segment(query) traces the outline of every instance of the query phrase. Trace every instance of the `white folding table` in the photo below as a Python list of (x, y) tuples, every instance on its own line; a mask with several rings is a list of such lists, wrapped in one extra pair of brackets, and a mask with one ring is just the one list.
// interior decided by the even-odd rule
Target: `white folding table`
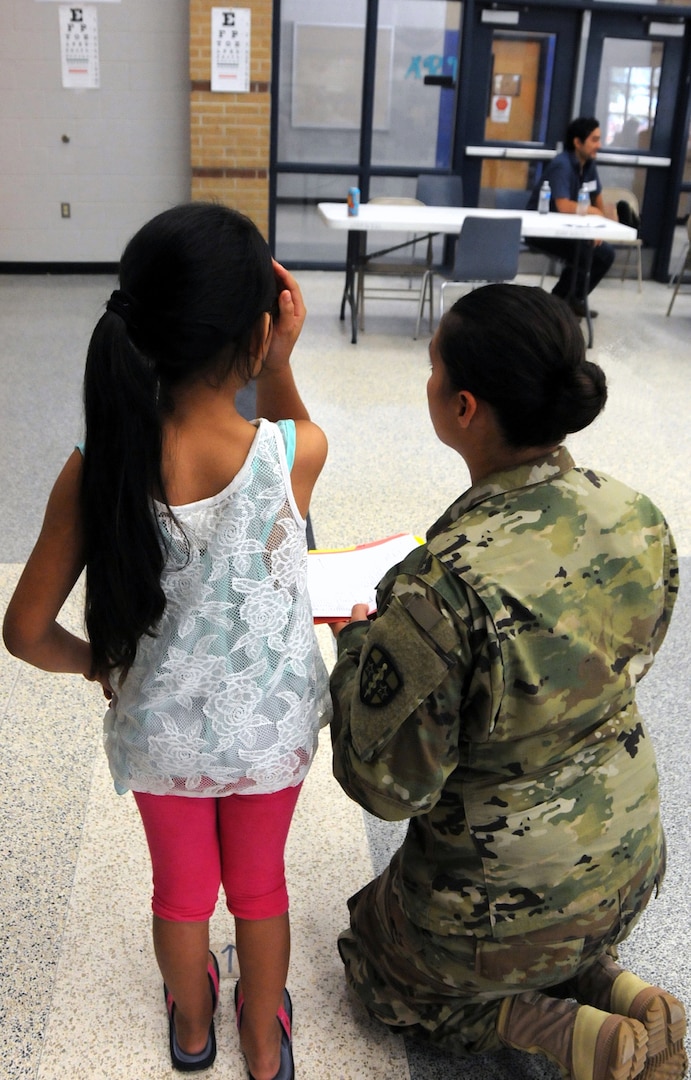
[[(318, 203), (319, 216), (328, 228), (347, 232), (346, 277), (339, 318), (344, 319), (346, 301), (351, 307), (352, 343), (357, 343), (357, 275), (359, 267), (378, 252), (368, 256), (366, 252), (366, 237), (369, 232), (398, 232), (424, 234), (424, 238), (438, 234), (458, 234), (466, 216), (497, 217), (520, 217), (522, 222), (521, 234), (524, 239), (568, 239), (578, 244), (577, 258), (584, 260), (586, 280), (589, 276), (593, 243), (599, 240), (633, 244), (637, 235), (634, 229), (599, 215), (580, 215), (552, 212), (544, 214), (528, 210), (499, 210), (486, 208), (370, 203), (361, 204), (358, 215), (349, 217), (346, 203)], [(588, 329), (588, 347), (592, 346), (593, 328), (586, 296), (586, 318)]]

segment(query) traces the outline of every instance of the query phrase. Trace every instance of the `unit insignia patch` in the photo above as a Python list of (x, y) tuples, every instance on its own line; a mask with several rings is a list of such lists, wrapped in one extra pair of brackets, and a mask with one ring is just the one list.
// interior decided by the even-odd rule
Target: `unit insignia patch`
[(373, 707), (382, 707), (388, 705), (402, 687), (403, 681), (394, 664), (393, 660), (385, 650), (379, 646), (372, 646), (363, 664), (360, 683), (360, 698), (363, 704)]

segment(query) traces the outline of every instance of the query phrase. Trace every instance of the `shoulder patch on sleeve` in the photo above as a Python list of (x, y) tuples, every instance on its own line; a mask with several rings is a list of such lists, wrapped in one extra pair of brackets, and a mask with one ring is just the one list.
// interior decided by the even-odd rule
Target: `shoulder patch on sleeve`
[(362, 664), (360, 683), (360, 699), (362, 703), (372, 707), (384, 707), (390, 703), (403, 686), (403, 680), (392, 659), (388, 652), (379, 645), (373, 645)]

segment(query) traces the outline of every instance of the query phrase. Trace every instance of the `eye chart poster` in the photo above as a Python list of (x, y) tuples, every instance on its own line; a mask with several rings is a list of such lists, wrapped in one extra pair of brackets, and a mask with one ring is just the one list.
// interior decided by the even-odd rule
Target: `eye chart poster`
[(59, 19), (61, 46), (62, 76), (62, 87), (67, 88), (98, 88), (100, 84), (97, 10), (94, 6), (76, 7), (61, 5), (59, 9)]
[(226, 8), (212, 8), (211, 73), (211, 90), (219, 92), (249, 92), (250, 56), (250, 9)]

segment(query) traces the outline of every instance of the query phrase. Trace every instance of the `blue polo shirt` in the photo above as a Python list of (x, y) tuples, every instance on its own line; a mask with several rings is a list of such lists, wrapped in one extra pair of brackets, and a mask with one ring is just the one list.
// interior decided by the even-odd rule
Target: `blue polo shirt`
[(591, 204), (602, 189), (595, 161), (589, 159), (583, 166), (575, 151), (563, 151), (558, 154), (544, 167), (540, 181), (534, 188), (527, 205), (527, 209), (537, 209), (540, 188), (545, 179), (549, 181), (551, 190), (551, 211), (557, 211), (556, 200), (564, 198), (577, 201), (579, 191), (583, 183), (587, 183)]

